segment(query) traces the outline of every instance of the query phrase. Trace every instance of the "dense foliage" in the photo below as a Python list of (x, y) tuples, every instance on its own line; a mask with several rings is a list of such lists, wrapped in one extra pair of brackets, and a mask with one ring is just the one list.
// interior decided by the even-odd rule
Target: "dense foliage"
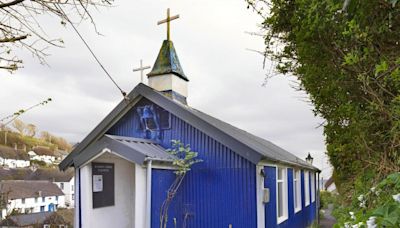
[(398, 171), (400, 166), (399, 148), (400, 144), (400, 35), (400, 2), (396, 0), (374, 0), (368, 1), (354, 0), (246, 0), (252, 8), (264, 18), (263, 27), (266, 48), (265, 56), (275, 61), (278, 72), (296, 76), (299, 80), (301, 89), (306, 91), (315, 107), (314, 112), (326, 120), (323, 125), (329, 159), (334, 168), (334, 178), (340, 192), (353, 193), (355, 180), (371, 184), (389, 174)]
[(0, 145), (8, 146), (14, 148), (16, 144), (18, 149), (24, 149), (26, 146), (26, 150), (32, 150), (34, 147), (39, 146), (47, 147), (52, 150), (60, 149), (66, 151), (71, 151), (72, 145), (66, 141), (66, 139), (51, 134), (43, 130), (40, 137), (35, 137), (19, 134), (21, 133), (10, 131), (11, 130), (4, 131), (0, 130)]
[(335, 215), (338, 219), (338, 223), (334, 227), (360, 227), (358, 228), (367, 227), (400, 227), (400, 173), (393, 173), (378, 184), (361, 193), (357, 193), (349, 206), (340, 205), (334, 212)]
[(336, 194), (333, 193), (328, 191), (321, 191), (320, 194), (320, 208), (324, 209), (328, 208), (329, 204), (334, 204), (336, 201)]

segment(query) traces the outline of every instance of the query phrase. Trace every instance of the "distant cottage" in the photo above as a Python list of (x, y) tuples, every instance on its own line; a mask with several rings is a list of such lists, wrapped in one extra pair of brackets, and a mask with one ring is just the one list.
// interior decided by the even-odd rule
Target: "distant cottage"
[(14, 213), (32, 213), (50, 211), (56, 211), (58, 207), (65, 207), (65, 201), (64, 194), (57, 186), (57, 185), (48, 181), (38, 181), (16, 180), (5, 180), (0, 182), (0, 200), (2, 201), (2, 205), (7, 205), (7, 208), (1, 208), (0, 215), (2, 220), (8, 215)]
[(30, 159), (28, 155), (25, 151), (15, 149), (7, 146), (0, 145), (0, 167), (3, 166), (3, 167), (12, 168), (16, 168), (29, 167), (30, 165)]
[(117, 106), (60, 164), (60, 169), (75, 168), (76, 201), (75, 224), (76, 228), (105, 227), (117, 227), (156, 228), (160, 227), (160, 209), (167, 192), (175, 177), (171, 157), (166, 151), (171, 145), (171, 140), (179, 140), (199, 153), (199, 158), (204, 161), (194, 165), (184, 181), (170, 207), (168, 227), (176, 227), (225, 228), (306, 227), (315, 222), (318, 215), (317, 204), (319, 197), (316, 181), (319, 170), (308, 163), (268, 141), (237, 128), (189, 106), (186, 100), (188, 93), (188, 77), (184, 74), (172, 41), (168, 40), (164, 41), (152, 70), (148, 75), (149, 85), (139, 84)]
[(47, 164), (53, 164), (56, 160), (56, 156), (54, 155), (54, 151), (53, 151), (48, 148), (44, 147), (38, 147), (40, 146), (33, 148), (33, 150), (29, 151), (28, 154), (30, 156), (30, 160), (33, 160), (45, 162)]
[(70, 169), (64, 172), (59, 171), (58, 169), (50, 168), (39, 168), (34, 171), (29, 175), (28, 175), (24, 178), (27, 180), (45, 180), (50, 181), (58, 186), (64, 194), (65, 196), (65, 207), (69, 208), (73, 208), (74, 206), (74, 195), (75, 189), (74, 184), (74, 170)]

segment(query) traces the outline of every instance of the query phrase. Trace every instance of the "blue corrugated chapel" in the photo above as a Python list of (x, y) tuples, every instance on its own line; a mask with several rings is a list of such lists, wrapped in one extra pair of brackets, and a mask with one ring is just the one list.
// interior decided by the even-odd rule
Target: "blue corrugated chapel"
[[(133, 227), (160, 228), (160, 209), (176, 176), (172, 162), (174, 158), (165, 151), (171, 147), (171, 140), (178, 140), (197, 152), (202, 162), (195, 164), (184, 179), (169, 209), (167, 227), (208, 228), (244, 228), (307, 227), (317, 222), (319, 196), (317, 168), (267, 140), (260, 138), (200, 111), (188, 105), (186, 99), (188, 95), (187, 86), (189, 79), (184, 73), (171, 40), (164, 40), (152, 70), (148, 75), (148, 85), (138, 84), (127, 96), (73, 151), (59, 166), (63, 170), (74, 166), (76, 173), (76, 227), (97, 227), (107, 223), (107, 219), (114, 219), (125, 227)], [(121, 189), (118, 184), (131, 182), (133, 190)], [(132, 167), (132, 175), (125, 171)], [(95, 167), (108, 167), (99, 170)]]

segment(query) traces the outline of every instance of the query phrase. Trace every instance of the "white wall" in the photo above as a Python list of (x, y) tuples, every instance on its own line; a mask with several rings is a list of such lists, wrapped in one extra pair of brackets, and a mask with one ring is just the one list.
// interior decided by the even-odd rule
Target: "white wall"
[(184, 80), (177, 76), (173, 74), (165, 74), (161, 75), (148, 77), (148, 80), (149, 86), (159, 91), (171, 91), (171, 90), (178, 93), (183, 96), (186, 97), (188, 96), (188, 85), (187, 81)]
[(6, 166), (10, 168), (18, 168), (29, 167), (30, 165), (30, 161), (22, 160), (11, 159), (7, 159), (0, 157), (0, 165)]
[(75, 187), (75, 181), (73, 176), (69, 182), (52, 182), (54, 183), (62, 190), (65, 195), (65, 206), (68, 208), (74, 208)]
[(32, 157), (31, 156), (31, 160), (43, 161), (44, 162), (48, 164), (50, 164), (55, 163), (53, 162), (57, 159), (53, 156), (45, 155), (36, 155)]
[[(135, 182), (135, 166), (134, 164), (116, 156), (106, 153), (94, 160), (94, 162), (99, 162), (114, 163), (115, 187), (115, 205), (111, 206), (93, 209), (92, 204), (92, 186), (91, 163), (88, 164), (80, 168), (81, 176), (80, 184), (81, 186), (81, 203), (82, 227), (87, 228), (94, 227), (98, 228), (107, 227), (130, 228), (135, 227), (142, 228), (145, 226), (134, 226), (134, 221), (141, 219), (134, 216), (141, 216), (139, 212), (135, 215), (135, 193), (139, 197), (138, 202), (142, 202), (145, 198), (142, 193), (135, 191), (135, 185), (144, 186), (145, 189), (146, 184), (144, 184), (142, 175), (136, 178), (136, 185)], [(144, 205), (140, 205), (136, 204), (136, 206), (140, 211), (144, 211), (145, 209)], [(137, 172), (142, 172), (140, 168)]]
[(135, 194), (135, 213), (134, 217), (135, 225), (134, 227), (137, 227), (144, 228), (146, 223), (146, 197), (147, 197), (146, 193), (147, 181), (146, 182), (147, 176), (146, 177), (147, 170), (143, 167), (139, 165), (135, 164), (135, 186), (134, 190)]
[(24, 204), (22, 199), (15, 199), (7, 201), (9, 202), (7, 209), (6, 215), (10, 213), (15, 209), (20, 210), (21, 213), (33, 213), (40, 212), (41, 210), (41, 206), (44, 206), (44, 211), (48, 211), (50, 203), (51, 204), (57, 205), (57, 207), (65, 207), (65, 198), (62, 194), (62, 196), (55, 197), (57, 196), (50, 196), (44, 197), (44, 201), (43, 202), (42, 197), (32, 198), (25, 198)]

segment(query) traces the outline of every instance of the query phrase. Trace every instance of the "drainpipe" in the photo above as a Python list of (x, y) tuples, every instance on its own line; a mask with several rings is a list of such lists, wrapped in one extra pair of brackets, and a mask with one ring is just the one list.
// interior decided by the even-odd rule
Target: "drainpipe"
[(147, 164), (147, 168), (146, 191), (146, 228), (151, 228), (151, 194), (152, 170), (152, 160), (148, 160)]
[[(82, 228), (82, 211), (81, 196), (82, 192), (81, 191), (81, 168), (78, 168), (78, 179), (77, 184), (75, 184), (75, 188), (77, 187), (76, 185), (78, 185), (78, 217), (78, 222), (79, 228)], [(74, 207), (76, 207), (76, 192), (75, 194)]]

